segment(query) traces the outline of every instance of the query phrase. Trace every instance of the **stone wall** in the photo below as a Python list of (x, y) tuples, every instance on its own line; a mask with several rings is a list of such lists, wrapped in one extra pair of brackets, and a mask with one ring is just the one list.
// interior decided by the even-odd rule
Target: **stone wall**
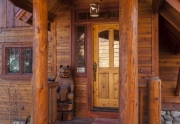
[(161, 111), (161, 124), (180, 124), (180, 111)]

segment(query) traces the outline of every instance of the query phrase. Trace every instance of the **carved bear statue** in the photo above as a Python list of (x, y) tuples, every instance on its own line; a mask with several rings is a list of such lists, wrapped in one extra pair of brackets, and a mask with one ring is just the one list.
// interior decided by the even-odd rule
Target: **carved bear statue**
[(62, 103), (66, 103), (71, 104), (73, 103), (73, 96), (74, 96), (73, 92), (74, 88), (74, 83), (70, 72), (70, 68), (67, 64), (67, 66), (60, 65), (60, 70), (58, 75), (55, 81), (55, 82), (59, 82), (59, 85), (57, 89), (57, 98), (58, 102)]

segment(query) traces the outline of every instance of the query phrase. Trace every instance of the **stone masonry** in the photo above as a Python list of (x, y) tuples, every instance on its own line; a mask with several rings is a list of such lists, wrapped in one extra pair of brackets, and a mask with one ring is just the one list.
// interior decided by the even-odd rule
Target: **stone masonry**
[(180, 111), (161, 111), (161, 124), (180, 124)]

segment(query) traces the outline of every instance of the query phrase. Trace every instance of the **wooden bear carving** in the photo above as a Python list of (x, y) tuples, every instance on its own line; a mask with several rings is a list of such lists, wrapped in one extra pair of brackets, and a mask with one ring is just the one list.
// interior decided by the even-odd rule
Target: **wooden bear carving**
[(55, 82), (59, 82), (59, 85), (57, 89), (57, 98), (58, 102), (62, 103), (66, 103), (71, 104), (73, 103), (73, 96), (74, 96), (73, 92), (74, 88), (74, 83), (70, 72), (70, 68), (67, 64), (67, 66), (60, 65), (60, 70), (58, 75), (55, 81)]

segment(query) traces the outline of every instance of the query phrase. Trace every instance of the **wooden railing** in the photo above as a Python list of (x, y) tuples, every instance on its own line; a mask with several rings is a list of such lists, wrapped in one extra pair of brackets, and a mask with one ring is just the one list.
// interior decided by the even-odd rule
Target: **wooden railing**
[(58, 82), (53, 82), (49, 81), (48, 84), (49, 92), (48, 96), (49, 94), (49, 124), (58, 124), (57, 117), (57, 107), (56, 92), (58, 84)]

